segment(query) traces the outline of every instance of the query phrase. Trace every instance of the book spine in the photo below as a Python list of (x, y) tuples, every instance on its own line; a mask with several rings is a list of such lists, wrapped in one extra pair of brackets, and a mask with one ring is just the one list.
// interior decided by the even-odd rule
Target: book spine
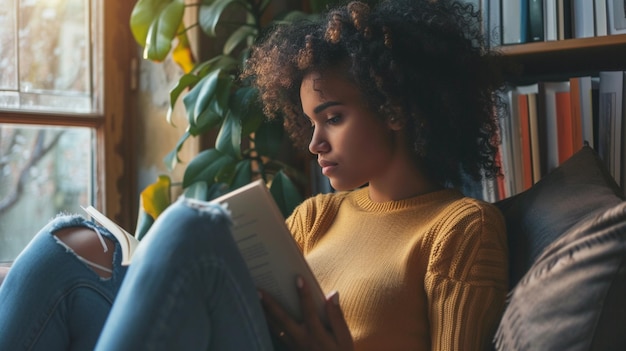
[(502, 25), (501, 0), (489, 0), (488, 8), (489, 26), (489, 41), (491, 46), (497, 46), (502, 45)]
[[(523, 37), (522, 34), (522, 19), (527, 19), (522, 14), (523, 0), (509, 0), (501, 2), (502, 16), (501, 20), (502, 26), (502, 44), (519, 44), (525, 42), (525, 32)], [(524, 24), (524, 30), (527, 28)]]
[(594, 0), (594, 14), (595, 32), (595, 36), (604, 36), (608, 34), (608, 29), (607, 6), (607, 0)]
[(529, 32), (528, 41), (533, 42), (539, 42), (544, 41), (544, 7), (543, 0), (528, 0), (528, 23), (529, 21), (528, 30)]
[(608, 30), (608, 34), (612, 35), (615, 34), (622, 34), (626, 33), (626, 4), (621, 0), (607, 0), (607, 15), (609, 27)]
[(558, 39), (557, 11), (557, 0), (544, 0), (544, 33), (545, 41), (553, 41)]
[(573, 155), (573, 131), (572, 122), (571, 103), (570, 92), (555, 92), (555, 99), (556, 111), (557, 131), (558, 153), (558, 161), (560, 165), (566, 160)]
[(594, 5), (592, 1), (588, 0), (573, 0), (572, 4), (572, 8), (573, 20), (572, 19), (573, 27), (573, 36), (576, 38), (582, 38), (593, 37), (595, 34), (594, 11)]

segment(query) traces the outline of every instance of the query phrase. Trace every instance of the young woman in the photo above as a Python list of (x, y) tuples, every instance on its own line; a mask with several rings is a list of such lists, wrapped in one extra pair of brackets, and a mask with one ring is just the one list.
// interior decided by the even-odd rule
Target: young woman
[[(0, 291), (2, 305), (18, 306), (12, 315), (0, 311), (0, 349), (10, 346), (68, 350), (83, 326), (97, 350), (200, 349), (223, 350), (263, 350), (279, 344), (291, 350), (478, 350), (488, 348), (504, 305), (507, 288), (507, 247), (503, 217), (492, 205), (466, 197), (453, 188), (466, 177), (495, 176), (499, 170), (495, 162), (497, 123), (493, 113), (499, 106), (494, 92), (501, 86), (497, 57), (483, 48), (478, 17), (467, 4), (448, 0), (389, 0), (374, 8), (356, 1), (337, 8), (318, 20), (278, 26), (255, 47), (243, 76), (258, 88), (267, 115), (282, 117), (296, 144), (308, 145), (336, 192), (307, 199), (286, 221), (323, 288), (329, 295), (326, 307), (328, 324), (319, 320), (307, 286), (298, 278), (293, 285), (300, 292), (304, 320), (294, 320), (267, 294), (256, 291), (229, 234), (227, 214), (219, 206), (180, 198), (158, 219), (143, 243), (117, 292), (123, 273), (116, 253), (111, 272), (97, 270), (100, 265), (109, 271), (110, 263), (93, 260), (75, 239), (94, 234), (75, 235), (74, 230), (91, 225), (77, 219), (71, 227), (63, 221), (39, 234), (57, 264), (71, 261), (72, 278), (59, 282), (53, 278), (35, 295), (47, 301), (34, 308), (9, 290), (30, 278), (59, 267), (39, 267), (47, 264), (18, 258)], [(84, 293), (77, 281), (87, 279), (91, 290), (104, 292), (94, 319), (103, 320), (112, 295), (116, 297), (102, 332), (98, 321), (86, 329), (87, 320), (75, 319), (85, 304), (74, 304)], [(48, 294), (49, 289), (67, 291), (70, 284), (76, 288), (67, 294)], [(98, 266), (81, 263), (76, 257), (87, 257)], [(65, 254), (66, 246), (76, 251), (78, 255)], [(25, 317), (11, 324), (18, 311)], [(66, 235), (59, 227), (75, 229)], [(22, 257), (35, 256), (28, 248)]]

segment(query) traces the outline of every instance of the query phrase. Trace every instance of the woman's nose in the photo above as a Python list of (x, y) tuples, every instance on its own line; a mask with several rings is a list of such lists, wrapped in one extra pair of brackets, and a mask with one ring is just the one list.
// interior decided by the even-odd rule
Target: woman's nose
[(330, 147), (329, 143), (326, 141), (323, 135), (319, 130), (315, 129), (312, 136), (311, 140), (309, 144), (309, 151), (313, 154), (317, 154), (324, 153), (329, 151)]

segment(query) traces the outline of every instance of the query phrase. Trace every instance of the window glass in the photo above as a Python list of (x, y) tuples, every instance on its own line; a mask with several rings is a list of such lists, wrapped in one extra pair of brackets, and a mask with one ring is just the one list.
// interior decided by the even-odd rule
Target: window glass
[(93, 165), (92, 146), (93, 134), (91, 128), (77, 127), (63, 127), (29, 126), (2, 124), (0, 131), (0, 261), (12, 261), (38, 230), (59, 212), (83, 213), (80, 206), (92, 203), (92, 173)]
[(93, 11), (102, 8), (103, 0), (0, 0), (0, 104), (0, 262), (11, 262), (38, 231), (58, 213), (82, 213), (80, 206), (94, 204), (96, 139), (96, 128), (102, 119), (101, 106), (96, 106), (100, 90), (101, 79), (96, 80), (94, 72), (103, 72), (98, 59), (102, 54), (99, 24), (102, 11)]
[(91, 45), (91, 34), (89, 18), (89, 0), (0, 0), (0, 15), (3, 25), (0, 29), (0, 68), (4, 71), (0, 75), (0, 108), (38, 110), (58, 112), (87, 113), (92, 112)]

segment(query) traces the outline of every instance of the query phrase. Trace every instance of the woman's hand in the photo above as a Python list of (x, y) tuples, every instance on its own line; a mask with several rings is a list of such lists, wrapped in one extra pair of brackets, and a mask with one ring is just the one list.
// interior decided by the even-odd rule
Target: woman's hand
[(287, 346), (289, 350), (308, 350), (312, 351), (316, 350), (325, 351), (353, 350), (353, 343), (351, 335), (339, 304), (339, 294), (335, 292), (327, 296), (325, 307), (329, 325), (325, 325), (318, 315), (309, 289), (302, 278), (297, 277), (297, 286), (300, 297), (300, 303), (303, 314), (303, 321), (299, 322), (295, 320), (268, 294), (261, 292), (261, 298), (271, 332), (275, 338)]

